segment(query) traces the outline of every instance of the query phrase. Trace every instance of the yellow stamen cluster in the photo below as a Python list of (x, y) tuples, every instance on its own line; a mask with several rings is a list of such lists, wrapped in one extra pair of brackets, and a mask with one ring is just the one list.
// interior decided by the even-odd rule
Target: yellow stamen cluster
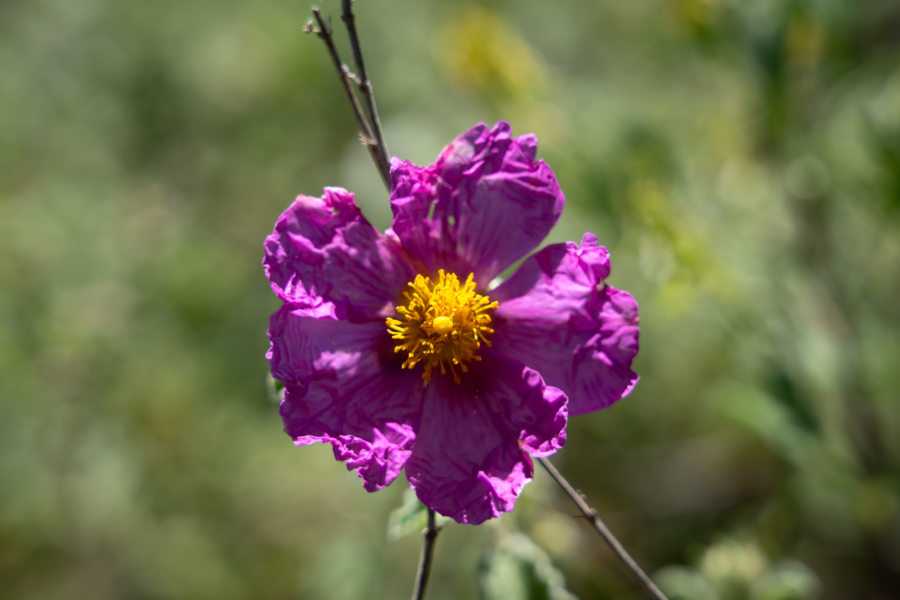
[(405, 305), (396, 307), (397, 318), (387, 318), (386, 323), (391, 337), (400, 342), (394, 347), (395, 352), (407, 352), (408, 356), (402, 366), (409, 370), (419, 363), (423, 363), (423, 379), (429, 383), (433, 367), (439, 366), (442, 374), (450, 373), (456, 383), (460, 383), (459, 372), (468, 372), (467, 362), (480, 360), (476, 353), (482, 343), (491, 346), (487, 336), (493, 333), (490, 311), (498, 306), (498, 302), (475, 292), (474, 275), (470, 273), (464, 283), (460, 282), (457, 275), (440, 270), (436, 283), (429, 278), (418, 274), (403, 296), (406, 300)]

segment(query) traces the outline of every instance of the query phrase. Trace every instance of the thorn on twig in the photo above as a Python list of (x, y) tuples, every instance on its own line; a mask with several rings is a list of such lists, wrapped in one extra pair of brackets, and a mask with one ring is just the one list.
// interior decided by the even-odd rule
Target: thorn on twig
[[(318, 23), (318, 28), (314, 27), (314, 31), (318, 36), (323, 38), (330, 37), (332, 33), (332, 29), (330, 25), (331, 20), (330, 16), (326, 19), (323, 18), (318, 7), (315, 6), (311, 9), (316, 23)], [(313, 22), (311, 18), (310, 23)]]
[(361, 80), (358, 75), (357, 75), (352, 71), (349, 68), (346, 64), (342, 64), (342, 68), (346, 77), (352, 81), (357, 85), (361, 85)]
[(303, 31), (308, 34), (310, 33), (319, 34), (320, 30), (316, 27), (312, 18), (309, 18), (306, 22), (303, 28)]

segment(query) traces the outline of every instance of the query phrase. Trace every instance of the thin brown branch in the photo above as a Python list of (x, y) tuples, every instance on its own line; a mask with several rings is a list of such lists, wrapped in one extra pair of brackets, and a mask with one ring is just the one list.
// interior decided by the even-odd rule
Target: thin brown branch
[(367, 137), (371, 137), (371, 133), (359, 102), (353, 90), (347, 73), (348, 69), (342, 62), (337, 51), (332, 38), (332, 31), (329, 25), (323, 18), (318, 7), (312, 7), (312, 13), (319, 27), (311, 28), (307, 27), (307, 31), (315, 33), (325, 44), (341, 82), (343, 88), (352, 108), (362, 133)]
[(383, 145), (379, 145), (377, 139), (374, 135), (352, 86), (351, 79), (355, 79), (349, 69), (341, 60), (334, 44), (330, 25), (324, 20), (318, 7), (313, 7), (312, 12), (318, 27), (313, 27), (309, 23), (304, 30), (315, 33), (325, 44), (331, 58), (360, 129), (360, 138), (368, 150), (379, 172), (386, 187), (390, 191), (390, 178), (385, 156)]
[(433, 554), (435, 542), (440, 529), (436, 527), (435, 520), (435, 512), (429, 508), (427, 510), (427, 526), (423, 533), (424, 540), (417, 571), (414, 588), (412, 596), (412, 600), (421, 600), (424, 596), (425, 590), (429, 576)]
[(383, 135), (372, 86), (365, 69), (362, 52), (355, 24), (355, 17), (352, 11), (352, 0), (342, 0), (342, 19), (347, 29), (353, 54), (355, 64), (358, 75), (358, 85), (364, 101), (371, 130), (374, 137), (377, 149), (377, 158), (374, 154), (377, 168), (390, 191), (390, 175), (389, 156)]
[(659, 589), (628, 553), (622, 545), (602, 521), (595, 510), (587, 503), (581, 494), (577, 492), (551, 463), (546, 457), (537, 459), (551, 477), (556, 482), (575, 504), (580, 511), (624, 564), (635, 576), (650, 596), (656, 600), (667, 600), (666, 596)]

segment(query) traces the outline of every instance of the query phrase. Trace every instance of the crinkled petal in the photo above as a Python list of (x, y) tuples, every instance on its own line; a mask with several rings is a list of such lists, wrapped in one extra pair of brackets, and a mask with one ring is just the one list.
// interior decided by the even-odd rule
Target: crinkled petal
[(533, 466), (526, 450), (542, 456), (555, 452), (564, 442), (567, 416), (565, 395), (558, 389), (546, 385), (537, 372), (514, 361), (485, 354), (483, 363), (474, 365), (459, 385), (446, 376), (435, 375), (426, 390), (424, 411), (413, 453), (406, 466), (407, 477), (422, 502), (433, 509), (462, 523), (477, 524), (511, 510), (518, 495), (533, 475)]
[(267, 357), (270, 362), (273, 377), (286, 384), (306, 385), (316, 379), (331, 379), (339, 373), (343, 376), (352, 374), (371, 358), (374, 350), (384, 343), (385, 327), (383, 320), (359, 323), (335, 319), (335, 305), (318, 300), (314, 303), (287, 303), (271, 315), (268, 334), (271, 344)]
[(272, 288), (279, 297), (288, 302), (303, 302), (312, 297), (320, 297), (334, 304), (337, 316), (356, 320), (383, 317), (389, 313), (398, 294), (414, 276), (414, 272), (396, 241), (380, 233), (363, 216), (354, 202), (352, 194), (340, 188), (326, 188), (321, 198), (299, 196), (278, 220), (273, 233), (266, 238), (264, 264)]
[(589, 233), (584, 236), (581, 247), (573, 243), (551, 245), (528, 258), (512, 276), (491, 293), (491, 298), (500, 301), (494, 316), (492, 343), (495, 350), (521, 361), (540, 372), (548, 384), (561, 388), (569, 396), (569, 414), (581, 414), (607, 407), (627, 395), (638, 381), (638, 376), (630, 367), (639, 347), (638, 305), (628, 293), (602, 284), (609, 273), (608, 251), (598, 244), (595, 236)]
[(400, 364), (384, 347), (386, 336), (383, 323), (355, 323), (333, 319), (333, 306), (286, 305), (272, 316), (269, 335), (273, 344), (269, 354), (274, 377), (286, 382), (285, 393), (280, 409), (286, 432), (298, 446), (322, 441), (332, 443), (336, 459), (343, 461), (363, 479), (367, 490), (372, 491), (385, 487), (399, 474), (410, 455), (421, 414), (423, 393), (420, 374), (400, 370)]
[(507, 267), (537, 247), (557, 221), (564, 205), (564, 198), (552, 170), (542, 161), (534, 162), (537, 139), (532, 134), (511, 139), (509, 123), (499, 122), (490, 131), (483, 122), (457, 138), (445, 148), (434, 164), (424, 168), (395, 158), (391, 168), (392, 181), (391, 200), (394, 217), (392, 228), (409, 254), (419, 261), (423, 270), (432, 274), (441, 268), (463, 275), (474, 272), (476, 281), (486, 284)]
[(409, 404), (410, 394), (405, 394), (396, 382), (383, 378), (379, 380), (357, 381), (355, 387), (336, 397), (333, 389), (314, 383), (308, 388), (287, 385), (280, 410), (286, 431), (298, 446), (321, 442), (331, 443), (337, 460), (346, 462), (348, 470), (355, 471), (364, 482), (364, 487), (369, 493), (384, 488), (398, 476), (409, 458), (414, 441), (418, 414)]

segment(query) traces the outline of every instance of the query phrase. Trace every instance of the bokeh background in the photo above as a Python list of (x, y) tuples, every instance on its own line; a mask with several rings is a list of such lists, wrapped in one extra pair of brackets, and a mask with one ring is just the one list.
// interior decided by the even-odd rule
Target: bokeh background
[[(358, 0), (358, 22), (391, 153), (427, 164), (454, 136), (478, 121), (510, 120), (516, 133), (535, 132), (567, 195), (567, 210), (549, 241), (578, 240), (590, 229), (612, 250), (614, 285), (631, 291), (642, 305), (641, 383), (630, 397), (608, 410), (571, 419), (568, 445), (553, 461), (589, 498), (636, 557), (675, 598), (741, 600), (900, 598), (900, 4), (891, 0), (726, 0), (421, 2)], [(350, 188), (377, 227), (389, 225), (387, 197), (363, 147), (322, 43), (302, 30), (309, 6), (288, 0), (234, 1), (3, 0), (0, 4), (0, 588), (3, 598), (389, 598), (410, 593), (420, 537), (386, 538), (388, 515), (401, 501), (405, 480), (371, 496), (325, 447), (293, 448), (266, 390), (266, 318), (278, 306), (260, 267), (262, 241), (292, 197), (334, 185)], [(629, 576), (540, 470), (513, 512), (484, 527), (447, 526), (439, 538), (429, 598), (487, 597), (564, 597), (560, 582), (580, 598), (640, 598)], [(321, 8), (339, 25), (339, 3), (329, 0)], [(347, 59), (345, 34), (338, 28), (337, 40)]]

